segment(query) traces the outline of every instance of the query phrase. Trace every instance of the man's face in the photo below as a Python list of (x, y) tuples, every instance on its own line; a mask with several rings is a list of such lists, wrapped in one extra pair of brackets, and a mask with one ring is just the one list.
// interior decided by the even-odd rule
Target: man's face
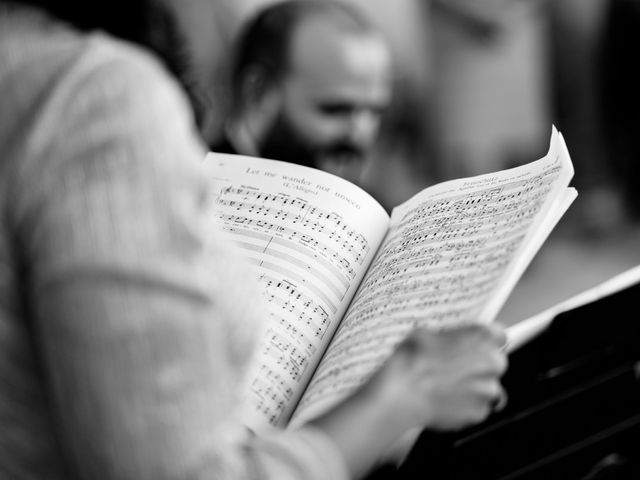
[(352, 180), (357, 180), (364, 160), (373, 144), (379, 129), (381, 114), (390, 101), (391, 90), (390, 59), (388, 50), (382, 39), (372, 35), (344, 33), (321, 21), (309, 21), (301, 26), (294, 36), (289, 69), (281, 83), (275, 87), (279, 99), (278, 110), (260, 145), (261, 156), (308, 165), (326, 170)]

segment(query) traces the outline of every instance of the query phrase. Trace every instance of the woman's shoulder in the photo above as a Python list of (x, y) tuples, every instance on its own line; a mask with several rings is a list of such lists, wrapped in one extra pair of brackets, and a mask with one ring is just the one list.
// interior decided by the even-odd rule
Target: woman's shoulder
[(160, 88), (166, 96), (168, 90), (172, 90), (173, 96), (183, 96), (182, 88), (158, 56), (144, 47), (119, 39), (99, 30), (89, 32), (81, 31), (39, 10), (29, 7), (11, 8), (1, 5), (0, 13), (0, 80), (5, 79), (10, 86), (17, 82), (12, 88), (17, 88), (26, 94), (32, 92), (40, 98), (47, 97), (39, 92), (67, 86), (75, 89), (81, 86), (84, 90), (91, 88), (109, 93), (121, 88), (151, 93)]

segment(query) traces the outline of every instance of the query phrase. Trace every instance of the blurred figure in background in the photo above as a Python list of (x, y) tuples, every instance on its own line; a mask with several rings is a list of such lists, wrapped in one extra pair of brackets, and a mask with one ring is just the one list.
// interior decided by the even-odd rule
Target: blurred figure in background
[[(455, 429), (483, 420), (504, 396), (499, 380), (506, 367), (504, 332), (497, 326), (470, 325), (441, 331), (416, 330), (365, 386), (310, 424), (294, 430), (268, 430), (252, 436), (239, 417), (241, 386), (266, 310), (244, 264), (215, 228), (207, 200), (211, 188), (202, 139), (195, 125), (193, 104), (214, 65), (193, 65), (192, 51), (205, 51), (208, 44), (193, 44), (202, 34), (183, 17), (210, 19), (197, 24), (208, 29), (215, 21), (216, 0), (163, 1), (91, 2), (28, 0), (0, 2), (0, 203), (3, 218), (0, 240), (0, 477), (14, 479), (278, 479), (341, 479), (361, 477), (383, 458), (391, 445), (415, 428)], [(382, 54), (372, 43), (365, 63), (380, 66)]]
[(603, 78), (611, 75), (602, 71), (603, 40), (606, 43), (609, 0), (593, 0), (586, 2), (579, 0), (562, 0), (548, 3), (546, 11), (549, 20), (550, 40), (549, 51), (553, 114), (553, 121), (563, 133), (569, 146), (576, 170), (574, 182), (580, 193), (580, 197), (569, 211), (566, 219), (569, 233), (580, 241), (600, 241), (623, 230), (628, 221), (626, 208), (621, 188), (622, 177), (615, 155), (608, 144), (607, 133), (611, 124), (616, 129), (620, 127), (620, 119), (606, 118), (613, 110), (605, 105), (612, 100), (610, 107), (623, 107), (615, 98), (617, 94), (613, 90), (602, 96)]
[(613, 170), (612, 180), (619, 189), (624, 202), (625, 212), (636, 221), (640, 219), (640, 147), (638, 136), (640, 129), (640, 74), (633, 61), (640, 53), (640, 0), (608, 0), (603, 17), (602, 45), (599, 50), (598, 75), (599, 85), (598, 96), (604, 140), (611, 166), (608, 170)]
[(357, 183), (365, 161), (376, 140), (383, 112), (390, 104), (392, 72), (390, 52), (381, 34), (353, 7), (330, 1), (293, 1), (280, 2), (264, 9), (246, 25), (237, 42), (231, 69), (232, 110), (220, 142), (211, 146), (213, 151), (251, 155), (297, 163), (325, 170)]

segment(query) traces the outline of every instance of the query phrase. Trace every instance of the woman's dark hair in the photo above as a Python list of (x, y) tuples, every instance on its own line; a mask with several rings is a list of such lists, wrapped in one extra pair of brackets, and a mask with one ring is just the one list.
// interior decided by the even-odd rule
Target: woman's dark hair
[(201, 120), (204, 113), (196, 83), (191, 72), (191, 62), (182, 32), (175, 17), (162, 2), (155, 0), (112, 0), (103, 2), (86, 0), (12, 0), (8, 3), (18, 3), (37, 7), (82, 31), (102, 30), (113, 36), (139, 45), (150, 50), (158, 56), (170, 73), (174, 75), (183, 87), (191, 101), (197, 121)]

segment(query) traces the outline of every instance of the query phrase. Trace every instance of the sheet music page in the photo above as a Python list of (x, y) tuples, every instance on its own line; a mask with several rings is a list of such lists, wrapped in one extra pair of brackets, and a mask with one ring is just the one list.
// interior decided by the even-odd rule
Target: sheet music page
[(282, 162), (257, 158), (209, 153), (205, 161), (214, 162), (216, 216), (224, 231), (240, 248), (254, 268), (269, 308), (266, 335), (259, 344), (257, 360), (250, 372), (245, 417), (248, 425), (256, 429), (268, 424), (284, 426), (334, 332), (388, 228), (389, 216), (373, 198), (356, 186), (340, 178), (318, 170)]
[(292, 419), (293, 426), (313, 417), (356, 388), (389, 356), (393, 348), (416, 326), (445, 327), (461, 322), (491, 321), (543, 241), (576, 196), (575, 190), (567, 187), (574, 172), (563, 139), (554, 127), (549, 152), (544, 158), (529, 164), (491, 174), (445, 182), (428, 188), (392, 211), (390, 230), (360, 287)]

